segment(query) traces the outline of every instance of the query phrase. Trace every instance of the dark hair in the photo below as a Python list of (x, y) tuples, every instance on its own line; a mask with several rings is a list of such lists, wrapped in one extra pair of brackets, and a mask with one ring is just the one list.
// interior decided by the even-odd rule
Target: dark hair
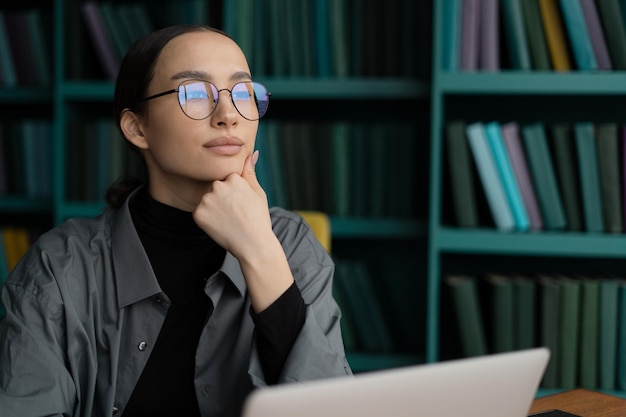
[[(130, 47), (121, 63), (116, 82), (113, 105), (114, 121), (121, 133), (120, 122), (121, 114), (127, 109), (141, 116), (145, 114), (147, 107), (147, 102), (140, 102), (141, 98), (145, 97), (149, 85), (154, 75), (155, 66), (163, 48), (174, 38), (186, 33), (208, 31), (216, 32), (228, 37), (224, 32), (218, 29), (202, 25), (175, 25), (156, 30), (141, 38)], [(134, 189), (143, 184), (144, 180), (134, 177), (123, 177), (115, 182), (106, 192), (106, 202), (113, 207), (119, 207)], [(130, 142), (126, 141), (134, 152), (138, 151)]]

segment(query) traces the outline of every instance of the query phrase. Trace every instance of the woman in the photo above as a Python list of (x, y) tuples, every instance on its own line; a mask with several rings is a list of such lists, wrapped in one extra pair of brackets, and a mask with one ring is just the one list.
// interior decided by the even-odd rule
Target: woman
[(115, 91), (115, 115), (125, 139), (143, 156), (149, 180), (144, 187), (117, 187), (109, 191), (111, 206), (97, 219), (71, 219), (41, 237), (20, 262), (7, 282), (2, 298), (9, 312), (0, 325), (0, 408), (3, 416), (238, 416), (245, 397), (256, 386), (352, 374), (345, 358), (339, 325), (340, 312), (331, 295), (333, 263), (301, 218), (280, 208), (268, 209), (266, 196), (253, 171), (259, 154), (253, 150), (258, 123), (267, 108), (269, 95), (262, 85), (252, 82), (246, 59), (238, 45), (220, 31), (200, 26), (175, 26), (156, 31), (135, 43), (121, 64)]

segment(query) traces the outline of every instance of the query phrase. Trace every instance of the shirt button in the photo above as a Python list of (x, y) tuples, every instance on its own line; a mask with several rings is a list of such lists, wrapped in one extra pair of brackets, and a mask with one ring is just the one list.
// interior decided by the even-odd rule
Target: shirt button
[(146, 347), (147, 347), (147, 343), (145, 341), (141, 341), (138, 345), (139, 352), (140, 351), (145, 351)]
[(163, 299), (161, 297), (157, 297), (156, 296), (155, 301), (157, 304), (161, 304), (163, 303)]
[(117, 409), (119, 408), (114, 406), (112, 410), (112, 411), (114, 415), (118, 413), (119, 410)]

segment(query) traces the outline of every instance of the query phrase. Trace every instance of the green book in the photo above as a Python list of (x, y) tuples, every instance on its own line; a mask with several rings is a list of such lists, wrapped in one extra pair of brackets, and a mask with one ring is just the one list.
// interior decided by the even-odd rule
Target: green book
[(486, 338), (480, 305), (477, 284), (475, 278), (463, 275), (449, 275), (444, 277), (444, 281), (451, 292), (455, 314), (457, 320), (463, 354), (468, 357), (485, 355), (488, 351)]
[(333, 197), (334, 207), (333, 214), (339, 216), (348, 216), (351, 212), (350, 202), (351, 188), (350, 166), (351, 154), (350, 146), (349, 126), (347, 122), (340, 121), (332, 124), (331, 128), (332, 146), (333, 153), (332, 157), (333, 185)]
[(599, 357), (599, 388), (603, 390), (612, 390), (616, 388), (617, 350), (618, 318), (619, 292), (619, 280), (612, 278), (603, 278), (600, 284), (600, 299)]
[(526, 276), (514, 276), (514, 327), (515, 329), (514, 342), (515, 349), (528, 349), (536, 346), (535, 338), (536, 328), (535, 322), (536, 316), (536, 284), (534, 279)]
[(599, 282), (597, 279), (581, 277), (581, 314), (580, 337), (580, 361), (579, 365), (580, 373), (580, 386), (589, 389), (596, 389), (598, 385), (598, 352), (599, 288)]
[(348, 299), (353, 295), (348, 292), (344, 282), (350, 275), (348, 263), (346, 261), (335, 259), (335, 269), (332, 293), (334, 298), (342, 312), (340, 324), (345, 351), (354, 351), (359, 349), (359, 342), (355, 322), (359, 317), (351, 308), (350, 300)]
[(460, 120), (448, 121), (445, 126), (446, 136), (446, 141), (445, 145), (452, 198), (456, 225), (460, 227), (466, 227), (470, 228), (478, 226), (478, 220), (475, 184), (472, 167), (472, 160), (465, 132), (465, 122)]
[(521, 3), (527, 38), (529, 53), (531, 60), (533, 70), (551, 70), (550, 58), (539, 6), (538, 0), (521, 0)]
[(602, 232), (604, 228), (603, 204), (601, 194), (598, 161), (595, 141), (594, 127), (591, 122), (580, 122), (575, 124), (575, 139), (580, 173), (582, 203), (585, 222), (585, 227), (588, 232)]
[(509, 0), (501, 2), (502, 9), (503, 23), (505, 34), (506, 45), (509, 57), (511, 68), (519, 70), (528, 70), (532, 69), (526, 31), (524, 24), (524, 17), (522, 9), (521, 0)]
[(617, 389), (624, 392), (626, 389), (626, 313), (626, 281), (620, 280), (619, 284), (618, 319), (619, 327), (617, 351), (618, 352), (617, 375)]
[(515, 322), (514, 318), (515, 314), (514, 303), (514, 285), (512, 279), (508, 276), (490, 273), (486, 275), (485, 280), (489, 288), (490, 297), (489, 302), (491, 307), (488, 315), (491, 320), (490, 327), (492, 352), (497, 353), (511, 351), (514, 349)]
[(620, 148), (618, 138), (618, 128), (617, 123), (599, 123), (596, 129), (596, 146), (598, 162), (599, 175), (604, 224), (604, 231), (611, 233), (622, 233), (623, 229), (622, 214), (621, 178), (620, 163)]
[(558, 282), (560, 289), (560, 324), (559, 328), (560, 332), (560, 388), (571, 389), (576, 387), (578, 380), (579, 351), (580, 307), (580, 286), (577, 280), (566, 277), (562, 277)]
[(560, 301), (560, 287), (556, 279), (550, 276), (544, 275), (540, 275), (539, 280), (541, 289), (540, 304), (541, 315), (540, 320), (541, 325), (540, 338), (541, 345), (546, 347), (551, 351), (551, 356), (546, 368), (541, 385), (544, 388), (551, 389), (560, 387), (560, 368), (561, 364), (560, 333), (560, 314), (561, 310)]
[(551, 137), (554, 153), (554, 161), (558, 178), (559, 186), (562, 193), (563, 201), (567, 222), (567, 226), (568, 230), (577, 231), (583, 230), (583, 223), (577, 159), (575, 146), (571, 126), (567, 123), (557, 123), (550, 127), (551, 133)]
[(534, 123), (522, 126), (522, 134), (524, 146), (526, 152), (532, 179), (539, 202), (545, 229), (552, 230), (561, 230), (566, 228), (567, 224), (560, 191), (559, 189), (550, 151), (547, 141), (544, 123)]
[(611, 59), (614, 69), (619, 70), (626, 70), (626, 37), (625, 22), (622, 16), (619, 4), (619, 0), (596, 0), (597, 5), (609, 50)]

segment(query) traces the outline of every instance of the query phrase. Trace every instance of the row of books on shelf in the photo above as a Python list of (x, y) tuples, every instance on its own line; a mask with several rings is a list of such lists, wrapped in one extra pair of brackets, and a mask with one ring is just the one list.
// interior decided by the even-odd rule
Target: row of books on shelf
[[(19, 260), (28, 249), (33, 241), (35, 240), (38, 232), (23, 227), (15, 226), (2, 226), (0, 229), (0, 293), (5, 282), (9, 274), (13, 269)], [(6, 311), (0, 298), (0, 319), (4, 318)]]
[(198, 24), (209, 24), (209, 0), (199, 0), (178, 1), (172, 0), (151, 4), (139, 1), (133, 2), (90, 1), (79, 2), (75, 0), (67, 9), (68, 76), (72, 78), (87, 78), (90, 70), (81, 60), (85, 52), (93, 48), (101, 65), (102, 72), (106, 78), (115, 79), (122, 59), (132, 44), (141, 37), (151, 32), (155, 29), (177, 23)]
[(547, 346), (552, 352), (542, 383), (543, 388), (570, 388), (581, 387), (589, 389), (616, 390), (626, 390), (626, 281), (619, 278), (603, 276), (545, 275), (540, 274), (526, 275), (489, 273), (482, 276), (454, 274), (444, 276), (444, 286), (450, 297), (461, 345), (465, 356), (474, 356), (523, 349), (536, 346)]
[(405, 190), (414, 190), (417, 182), (418, 168), (415, 163), (417, 142), (416, 126), (407, 122), (384, 123), (368, 122), (321, 122), (277, 121), (268, 119), (260, 124), (256, 144), (261, 153), (256, 168), (259, 181), (266, 190), (270, 204), (297, 210), (317, 210), (336, 216), (387, 217), (410, 218), (415, 216), (416, 194)]
[(48, 119), (24, 119), (19, 121), (1, 121), (0, 126), (0, 196), (11, 195), (19, 195), (31, 198), (44, 198), (52, 196), (52, 122)]
[(608, 122), (601, 123), (585, 122), (560, 123), (476, 122), (467, 123), (461, 120), (451, 120), (446, 123), (446, 149), (448, 182), (453, 209), (453, 223), (460, 227), (478, 227), (493, 224), (499, 231), (539, 231), (543, 230), (582, 231), (598, 233), (623, 233), (626, 214), (624, 209), (626, 165), (624, 161), (626, 134), (626, 128), (618, 123)]
[(290, 0), (275, 0), (268, 2), (257, 2), (250, 0), (227, 1), (224, 12), (224, 28), (240, 45), (250, 60), (250, 66), (255, 76), (270, 76), (338, 77), (409, 77), (415, 75), (417, 64), (415, 42), (418, 38), (415, 21), (418, 17), (418, 7), (413, 0), (401, 0), (390, 2), (351, 0), (307, 0), (294, 2)]
[(444, 58), (443, 66), (445, 70), (477, 71), (493, 71), (505, 68), (521, 70), (561, 71), (576, 70), (626, 70), (626, 3), (616, 0), (446, 0), (444, 12)]
[[(411, 42), (416, 38), (414, 19), (417, 13), (413, 1), (406, 0), (384, 4), (377, 2), (364, 3), (359, 0), (328, 0), (304, 1), (276, 0), (269, 2), (255, 2), (248, 0), (234, 0), (223, 4), (223, 29), (238, 42), (248, 57), (252, 71), (257, 76), (345, 77), (350, 76), (411, 76), (416, 73), (417, 59)], [(115, 78), (122, 57), (135, 40), (154, 29), (174, 23), (209, 23), (217, 19), (209, 19), (209, 1), (197, 1), (173, 2), (179, 13), (171, 13), (171, 8), (151, 5), (147, 2), (105, 2), (87, 1), (80, 4), (83, 21), (107, 78)], [(85, 48), (84, 39), (69, 36), (72, 47), (68, 52), (71, 60), (76, 60)], [(69, 32), (81, 30), (75, 17), (67, 17), (70, 22)], [(190, 12), (179, 12), (186, 7)], [(366, 45), (378, 45), (374, 49)], [(166, 12), (169, 18), (162, 18)]]
[(46, 12), (40, 9), (30, 9), (4, 10), (0, 9), (0, 88), (12, 88), (22, 85), (50, 86), (52, 78), (52, 58), (51, 47), (52, 43), (51, 12)]

